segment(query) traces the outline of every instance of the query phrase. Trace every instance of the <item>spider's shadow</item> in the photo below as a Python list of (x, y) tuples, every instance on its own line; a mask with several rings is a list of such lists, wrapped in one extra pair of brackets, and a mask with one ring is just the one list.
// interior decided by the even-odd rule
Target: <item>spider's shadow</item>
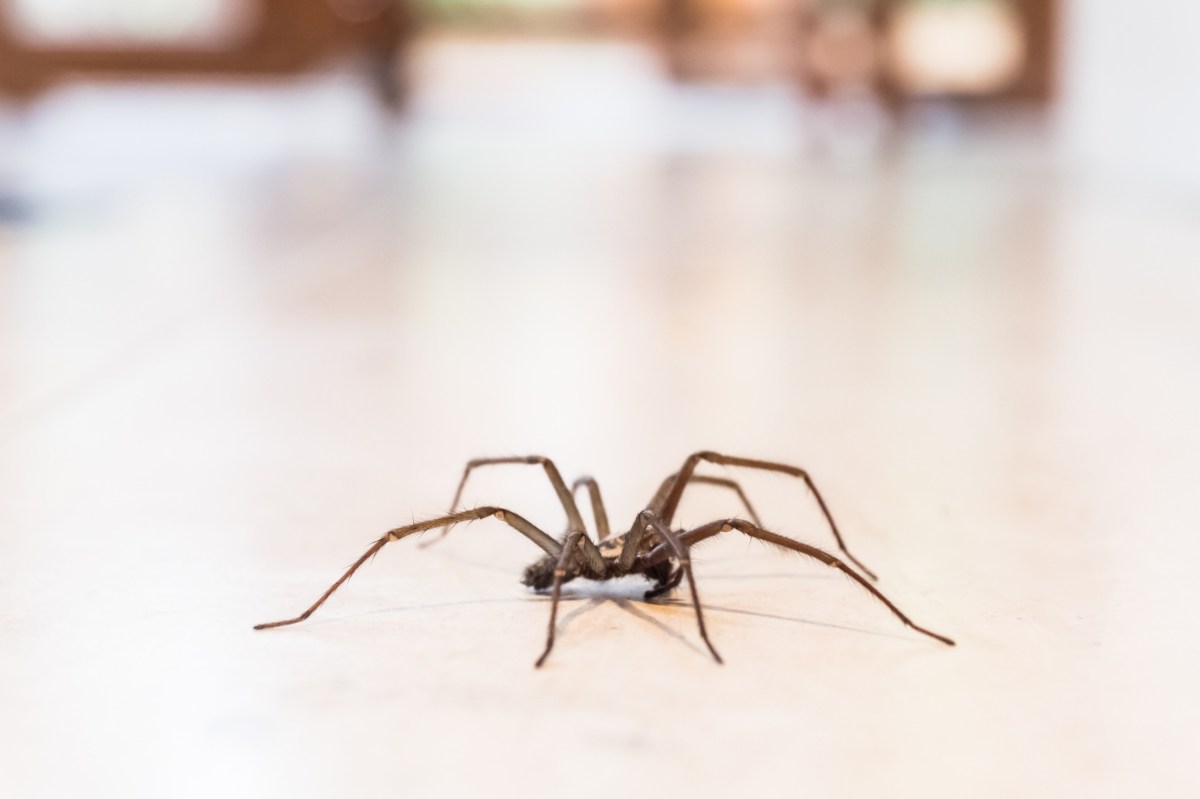
[[(700, 654), (706, 654), (693, 640), (640, 608), (657, 606), (693, 610), (693, 604), (674, 595), (645, 599), (644, 592), (649, 586), (648, 582), (633, 577), (600, 583), (584, 580), (579, 583), (563, 587), (560, 602), (588, 600), (585, 604), (562, 616), (557, 626), (557, 635), (563, 635), (572, 620), (595, 609), (607, 601), (611, 601), (624, 611), (656, 627)], [(702, 604), (704, 612), (726, 613), (794, 623), (900, 640), (908, 640), (907, 636), (897, 633), (883, 632), (807, 618), (706, 604)], [(535, 592), (544, 601), (550, 601), (549, 592)], [(741, 579), (744, 575), (730, 575), (731, 579)]]
[[(556, 627), (557, 637), (563, 637), (574, 620), (610, 601), (622, 610), (642, 621), (647, 623), (669, 637), (681, 643), (698, 654), (705, 655), (706, 653), (685, 635), (637, 607), (634, 601), (622, 596), (591, 596), (587, 601), (561, 617)], [(656, 604), (644, 601), (638, 604)]]

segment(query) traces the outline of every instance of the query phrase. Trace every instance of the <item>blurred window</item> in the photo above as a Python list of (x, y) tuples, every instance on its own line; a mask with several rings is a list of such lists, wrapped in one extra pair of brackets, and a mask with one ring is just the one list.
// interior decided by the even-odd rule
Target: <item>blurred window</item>
[(455, 18), (461, 15), (476, 15), (486, 21), (490, 16), (512, 14), (518, 18), (544, 15), (553, 16), (566, 12), (577, 12), (582, 9), (603, 9), (621, 3), (608, 0), (419, 0), (415, 5), (427, 10), (434, 18), (445, 17)]
[(890, 40), (893, 68), (903, 88), (915, 94), (944, 94), (981, 95), (1006, 90), (1019, 79), (1025, 66), (1027, 44), (1025, 25), (1012, 0), (908, 0), (899, 6), (892, 21)]
[(223, 45), (244, 29), (257, 4), (254, 0), (0, 0), (0, 6), (15, 32), (24, 39), (38, 44), (75, 47), (95, 44), (108, 45)]
[(423, 5), (434, 9), (457, 10), (481, 10), (501, 8), (514, 8), (535, 11), (544, 9), (551, 10), (566, 8), (573, 8), (586, 5), (595, 5), (589, 0), (424, 0)]

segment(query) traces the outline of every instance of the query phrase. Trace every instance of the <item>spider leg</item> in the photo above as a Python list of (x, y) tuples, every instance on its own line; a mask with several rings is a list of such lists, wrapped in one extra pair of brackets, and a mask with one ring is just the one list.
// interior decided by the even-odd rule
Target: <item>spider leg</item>
[(598, 542), (603, 541), (609, 536), (610, 532), (609, 522), (598, 484), (596, 480), (588, 475), (577, 479), (571, 487), (572, 496), (576, 493), (580, 486), (586, 486), (588, 491), (595, 521), (597, 537)]
[(702, 609), (691, 568), (688, 550), (679, 537), (664, 524), (653, 510), (648, 509), (639, 514), (638, 520), (648, 525), (662, 537), (678, 562), (681, 571), (687, 579), (696, 616), (700, 635), (713, 657), (720, 664), (724, 662), (709, 639), (703, 618)]
[(827, 505), (807, 471), (803, 469), (785, 464), (724, 455), (709, 451), (696, 452), (687, 458), (661, 507), (656, 506), (662, 519), (669, 525), (678, 507), (679, 502), (687, 483), (691, 481), (695, 467), (701, 461), (724, 465), (742, 467), (781, 473), (802, 479), (814, 496), (821, 511), (829, 524), (838, 547), (842, 554), (872, 580), (878, 579), (874, 573), (848, 551), (838, 528)]
[[(584, 531), (585, 527), (580, 513), (571, 492), (567, 488), (560, 472), (551, 460), (543, 456), (535, 455), (529, 456), (502, 457), (475, 459), (467, 463), (450, 507), (449, 513), (454, 513), (458, 507), (461, 497), (470, 474), (475, 468), (494, 465), (511, 464), (542, 465), (567, 517), (569, 531)], [(422, 548), (430, 546), (445, 537), (449, 531), (448, 527), (439, 537), (420, 544)]]
[(289, 625), (305, 620), (329, 598), (361, 566), (388, 543), (399, 540), (413, 534), (465, 522), (469, 522), (493, 516), (526, 536), (550, 555), (559, 555), (562, 546), (550, 536), (519, 515), (498, 507), (485, 506), (452, 514), (390, 530), (370, 546), (360, 558), (317, 599), (315, 603), (297, 617), (291, 619), (255, 625), (258, 630)]
[[(731, 479), (695, 474), (693, 473), (688, 482), (714, 485), (727, 488), (735, 492), (741, 501), (752, 521), (756, 524), (762, 524), (748, 498), (738, 483)], [(651, 502), (650, 507), (660, 510), (676, 480), (678, 473), (671, 475), (663, 481)], [(667, 524), (671, 523), (672, 519), (664, 519)]]
[(571, 566), (571, 559), (584, 533), (574, 532), (569, 534), (563, 546), (554, 572), (552, 588), (551, 609), (545, 649), (535, 663), (535, 668), (540, 668), (549, 655), (554, 643), (558, 604), (560, 597), (562, 583)]
[[(822, 550), (769, 531), (743, 520), (735, 519), (726, 519), (705, 524), (683, 534), (679, 539), (688, 547), (721, 533), (736, 530), (746, 535), (795, 552), (821, 562), (844, 573), (872, 594), (906, 625), (919, 632), (953, 647), (956, 643), (948, 637), (938, 634), (916, 624), (891, 601), (847, 564), (835, 556)], [(661, 545), (646, 556), (646, 560), (652, 562), (669, 556), (666, 546)]]

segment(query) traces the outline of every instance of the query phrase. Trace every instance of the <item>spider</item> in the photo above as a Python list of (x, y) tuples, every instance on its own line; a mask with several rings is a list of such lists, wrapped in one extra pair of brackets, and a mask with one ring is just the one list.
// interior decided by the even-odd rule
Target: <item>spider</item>
[[(558, 607), (562, 584), (581, 577), (604, 581), (633, 574), (644, 576), (653, 583), (643, 596), (648, 600), (670, 593), (686, 576), (700, 636), (717, 663), (724, 663), (708, 637), (688, 553), (694, 545), (717, 535), (733, 531), (793, 551), (841, 571), (872, 594), (908, 627), (953, 647), (955, 641), (917, 625), (871, 583), (878, 578), (848, 551), (831, 513), (808, 472), (795, 466), (704, 451), (688, 456), (680, 470), (664, 479), (648, 506), (637, 515), (628, 531), (611, 539), (609, 523), (596, 480), (586, 476), (577, 480), (569, 491), (555, 463), (543, 456), (484, 458), (470, 461), (466, 466), (448, 514), (390, 530), (371, 545), (309, 608), (295, 618), (256, 625), (256, 630), (292, 625), (306, 619), (367, 561), (388, 543), (441, 527), (443, 538), (458, 523), (493, 517), (510, 526), (546, 552), (526, 568), (521, 582), (538, 592), (551, 592), (550, 617), (545, 647), (534, 666), (541, 668), (553, 648)], [(839, 550), (866, 578), (841, 559), (820, 549), (765, 529), (740, 486), (732, 480), (695, 474), (695, 469), (701, 462), (781, 473), (801, 479), (813, 495), (832, 532)], [(512, 511), (492, 505), (457, 511), (468, 477), (475, 468), (503, 464), (542, 465), (567, 516), (568, 530), (559, 541)], [(736, 492), (750, 520), (735, 518), (718, 519), (688, 530), (670, 528), (685, 488), (695, 483), (715, 485)], [(590, 540), (574, 497), (581, 486), (587, 490), (594, 515), (597, 541)]]

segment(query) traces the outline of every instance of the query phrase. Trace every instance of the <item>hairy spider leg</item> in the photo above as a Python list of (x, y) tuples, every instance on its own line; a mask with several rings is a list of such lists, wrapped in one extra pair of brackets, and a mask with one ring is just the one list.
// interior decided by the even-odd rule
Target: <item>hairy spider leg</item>
[[(553, 488), (566, 514), (569, 532), (586, 530), (580, 513), (571, 492), (567, 488), (559, 470), (550, 459), (539, 455), (474, 459), (467, 463), (450, 507), (449, 513), (454, 513), (457, 509), (470, 474), (477, 467), (507, 464), (542, 465)], [(420, 544), (421, 549), (430, 546), (445, 537), (450, 532), (448, 527), (438, 538)]]
[(560, 554), (562, 547), (556, 540), (516, 513), (498, 507), (486, 506), (452, 514), (390, 530), (370, 546), (364, 554), (338, 579), (329, 588), (314, 604), (297, 617), (286, 620), (255, 625), (254, 629), (258, 630), (289, 625), (305, 620), (327, 600), (361, 566), (388, 543), (400, 540), (410, 535), (459, 523), (492, 517), (502, 521), (528, 538), (552, 556)]
[[(696, 474), (692, 473), (688, 481), (689, 484), (694, 483), (709, 484), (730, 489), (737, 494), (752, 521), (761, 526), (761, 522), (748, 497), (737, 482), (731, 479)], [(676, 472), (667, 477), (660, 485), (650, 503), (648, 507), (661, 514), (662, 506), (680, 474)], [(630, 529), (630, 533), (641, 524), (636, 518), (634, 524)]]
[[(679, 539), (688, 547), (721, 533), (736, 530), (746, 535), (798, 553), (841, 571), (867, 590), (907, 626), (952, 647), (956, 643), (950, 638), (931, 631), (915, 623), (875, 587), (839, 558), (818, 548), (805, 544), (739, 519), (726, 519), (705, 524), (683, 534)], [(653, 563), (669, 557), (666, 547), (661, 545), (646, 556), (646, 562)]]
[(688, 548), (684, 546), (679, 537), (668, 528), (651, 508), (640, 513), (638, 518), (651, 526), (658, 535), (663, 538), (678, 562), (681, 570), (687, 579), (696, 616), (700, 635), (713, 657), (720, 665), (724, 662), (709, 639), (703, 617), (701, 604), (698, 595), (694, 576), (691, 569), (690, 559)]
[[(591, 475), (578, 478), (572, 485), (571, 490), (572, 495), (576, 495), (581, 487), (586, 487), (592, 505), (597, 533), (597, 542), (602, 542), (610, 536), (611, 529), (605, 506), (603, 502), (598, 482)], [(713, 485), (730, 489), (737, 494), (752, 521), (761, 525), (760, 520), (748, 498), (738, 483), (731, 479), (692, 474), (691, 482)], [(673, 484), (677, 474), (673, 474), (662, 483), (649, 507), (659, 507)]]
[(723, 465), (741, 467), (776, 472), (799, 478), (803, 480), (815, 498), (820, 509), (829, 524), (840, 552), (872, 580), (878, 579), (874, 573), (848, 551), (838, 528), (827, 505), (807, 471), (800, 468), (780, 463), (729, 456), (709, 451), (700, 451), (687, 458), (662, 506), (657, 508), (662, 519), (669, 525), (673, 519), (685, 487), (690, 481), (697, 464), (702, 461)]
[(598, 543), (607, 539), (610, 534), (609, 520), (602, 500), (598, 482), (590, 476), (584, 476), (577, 479), (570, 488), (573, 496), (581, 486), (586, 486), (588, 492), (594, 515)]
[(554, 643), (557, 612), (563, 581), (571, 566), (571, 560), (584, 533), (580, 532), (572, 532), (568, 536), (562, 548), (553, 576), (550, 617), (545, 648), (535, 663), (535, 668), (540, 668), (549, 655)]
[[(688, 483), (697, 483), (713, 485), (727, 488), (735, 492), (741, 501), (752, 521), (756, 524), (762, 524), (747, 496), (737, 482), (731, 479), (702, 475), (692, 473)], [(667, 477), (660, 486), (651, 502), (650, 507), (660, 509), (678, 476), (678, 472)], [(666, 520), (669, 525), (672, 520)]]
[(622, 547), (617, 560), (616, 571), (618, 576), (630, 573), (642, 547), (643, 540), (652, 529), (639, 515), (630, 530), (625, 534)]

